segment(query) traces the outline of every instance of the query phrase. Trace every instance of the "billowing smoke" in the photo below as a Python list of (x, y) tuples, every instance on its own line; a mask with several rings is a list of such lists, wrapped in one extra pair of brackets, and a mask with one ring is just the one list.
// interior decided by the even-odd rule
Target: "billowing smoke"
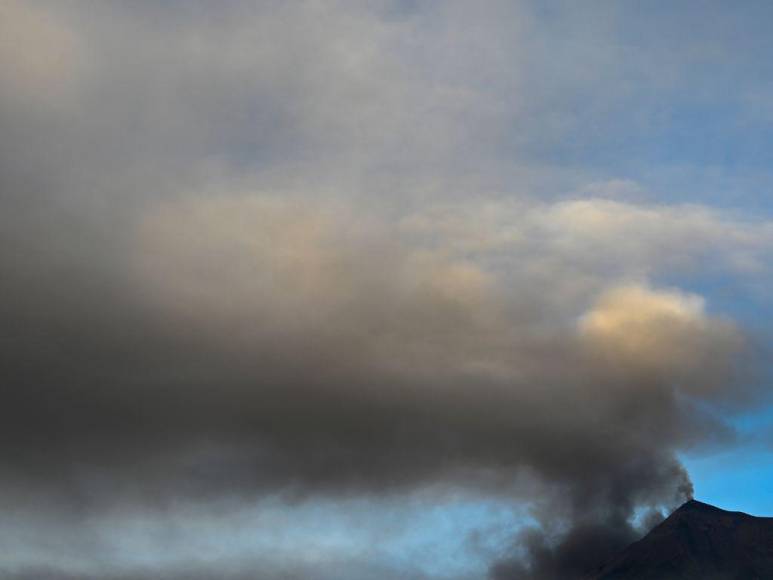
[[(551, 285), (521, 296), (519, 276), (484, 269), (485, 256), (454, 256), (451, 240), (435, 239), (433, 248), (408, 245), (399, 229), (360, 216), (303, 203), (249, 198), (189, 201), (165, 207), (141, 225), (144, 252), (137, 263), (147, 290), (171, 316), (231, 360), (239, 371), (215, 393), (205, 390), (206, 408), (215, 409), (237, 400), (239, 408), (212, 418), (216, 432), (227, 425), (255, 473), (248, 486), (291, 486), (301, 492), (354, 490), (383, 493), (439, 482), (484, 487), (505, 495), (525, 472), (540, 481), (537, 513), (543, 530), (558, 526), (553, 539), (531, 532), (527, 541), (537, 565), (553, 572), (535, 572), (536, 578), (570, 578), (636, 537), (632, 522), (637, 507), (670, 508), (692, 496), (690, 481), (673, 452), (723, 431), (699, 405), (733, 395), (735, 366), (744, 340), (732, 323), (706, 315), (700, 297), (630, 282), (604, 289), (573, 317), (549, 321), (537, 314), (571, 283), (557, 274)], [(523, 267), (535, 267), (534, 258), (524, 258)]]
[[(483, 250), (460, 252), (442, 234), (417, 236), (405, 221), (398, 224), (306, 200), (244, 195), (235, 197), (191, 197), (153, 207), (137, 221), (118, 285), (115, 274), (102, 282), (73, 265), (57, 281), (35, 283), (36, 293), (19, 287), (13, 299), (20, 339), (10, 349), (3, 415), (6, 467), (15, 475), (90, 504), (114, 501), (161, 501), (224, 494), (344, 495), (401, 493), (440, 484), (524, 499), (523, 481), (530, 480), (538, 529), (523, 536), (536, 565), (553, 571), (535, 578), (572, 577), (636, 535), (631, 522), (638, 508), (671, 508), (691, 495), (690, 482), (674, 452), (724, 432), (703, 408), (733, 395), (736, 364), (745, 339), (731, 322), (707, 315), (700, 297), (633, 281), (603, 286), (552, 317), (543, 314), (563, 295), (576, 292), (558, 270), (543, 288), (527, 288), (532, 278), (502, 267)], [(520, 263), (528, 271), (552, 256), (539, 252)], [(505, 564), (496, 567), (494, 577), (507, 577)], [(45, 276), (26, 263), (24, 274)]]
[[(226, 504), (242, 510), (269, 500), (288, 507), (327, 501), (406, 502), (464, 494), (526, 509), (504, 532), (504, 546), (488, 552), (491, 579), (568, 580), (580, 577), (693, 493), (678, 452), (729, 441), (734, 436), (717, 411), (752, 401), (750, 336), (681, 283), (704, 272), (759, 281), (767, 275), (764, 257), (773, 243), (773, 226), (696, 205), (654, 203), (580, 189), (586, 176), (538, 177), (545, 167), (522, 167), (514, 174), (499, 128), (541, 117), (544, 92), (532, 68), (554, 59), (547, 53), (513, 67), (509, 55), (530, 53), (539, 19), (526, 5), (495, 1), (484, 15), (453, 1), (432, 9), (377, 2), (364, 8), (357, 3), (230, 3), (220, 10), (191, 2), (154, 7), (124, 3), (28, 3), (0, 1), (0, 320), (2, 324), (0, 432), (0, 506), (22, 524), (0, 537), (22, 547), (0, 565), (9, 578), (254, 578), (257, 565), (265, 578), (441, 578), (355, 553), (351, 562), (317, 555), (312, 568), (283, 556), (269, 565), (273, 547), (260, 544), (248, 562), (168, 563), (140, 533), (120, 565), (93, 556), (106, 544), (103, 514), (169, 542), (187, 523), (160, 532), (141, 518), (150, 510), (210, 529), (185, 507), (196, 504), (215, 522)], [(50, 517), (85, 532), (26, 551)], [(610, 69), (587, 54), (592, 71)], [(532, 127), (534, 142), (551, 140)]]

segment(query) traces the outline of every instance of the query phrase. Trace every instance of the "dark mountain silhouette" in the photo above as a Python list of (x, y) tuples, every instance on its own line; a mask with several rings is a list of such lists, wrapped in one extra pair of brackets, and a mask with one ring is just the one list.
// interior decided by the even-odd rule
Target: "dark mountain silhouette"
[(773, 580), (773, 518), (751, 516), (741, 512), (726, 511), (692, 499), (680, 507), (642, 539), (630, 545), (604, 566), (589, 576), (587, 580)]

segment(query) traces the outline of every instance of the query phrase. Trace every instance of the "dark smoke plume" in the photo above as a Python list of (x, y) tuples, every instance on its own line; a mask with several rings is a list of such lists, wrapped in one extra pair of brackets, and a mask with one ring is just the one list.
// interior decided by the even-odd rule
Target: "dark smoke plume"
[[(0, 507), (15, 514), (34, 538), (44, 515), (87, 529), (95, 514), (118, 512), (128, 520), (141, 508), (170, 513), (187, 501), (208, 506), (227, 500), (246, 506), (267, 496), (291, 504), (311, 498), (394, 498), (428, 490), (439, 495), (461, 492), (528, 506), (533, 519), (491, 569), (491, 579), (572, 580), (633, 538), (660, 513), (691, 497), (691, 485), (677, 452), (733, 437), (715, 411), (751, 400), (738, 367), (747, 362), (748, 339), (736, 323), (708, 312), (702, 298), (664, 283), (668, 273), (757, 263), (771, 238), (769, 225), (733, 220), (699, 207), (631, 203), (591, 196), (545, 200), (525, 193), (471, 199), (504, 185), (516, 192), (509, 151), (490, 163), (493, 145), (471, 153), (469, 143), (496, 143), (502, 126), (523, 126), (497, 114), (499, 102), (477, 86), (497, 78), (496, 91), (530, 84), (479, 64), (505, 62), (523, 51), (506, 26), (534, 17), (513, 2), (494, 3), (485, 18), (452, 1), (427, 21), (419, 9), (382, 3), (256, 3), (230, 2), (213, 17), (203, 3), (39, 2), (5, 0), (0, 7)], [(70, 570), (71, 557), (55, 541), (49, 561), (0, 561), (0, 573), (7, 578), (254, 578), (237, 565), (211, 571), (94, 568)], [(399, 577), (393, 568), (363, 562), (361, 568), (313, 570), (319, 579)], [(98, 552), (98, 532), (78, 539), (79, 562)], [(309, 569), (287, 565), (263, 578), (308, 578)]]

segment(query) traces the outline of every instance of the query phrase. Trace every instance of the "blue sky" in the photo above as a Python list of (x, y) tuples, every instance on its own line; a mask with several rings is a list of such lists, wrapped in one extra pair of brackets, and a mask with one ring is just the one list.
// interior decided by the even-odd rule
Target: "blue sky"
[(278, 579), (477, 579), (566, 580), (581, 572), (571, 550), (603, 532), (609, 552), (638, 535), (642, 513), (665, 513), (687, 498), (690, 480), (697, 498), (726, 508), (773, 516), (773, 405), (770, 398), (773, 259), (773, 9), (768, 2), (456, 1), (345, 0), (182, 2), (4, 0), (0, 6), (0, 240), (0, 319), (6, 364), (0, 472), (1, 544), (15, 548), (0, 558), (1, 574), (14, 580), (49, 575), (53, 580), (210, 577)]

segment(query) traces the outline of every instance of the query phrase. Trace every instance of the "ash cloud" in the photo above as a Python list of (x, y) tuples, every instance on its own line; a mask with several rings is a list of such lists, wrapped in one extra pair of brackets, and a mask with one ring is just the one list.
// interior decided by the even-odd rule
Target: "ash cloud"
[[(58, 495), (79, 509), (93, 510), (115, 502), (162, 502), (236, 494), (246, 498), (279, 492), (289, 499), (318, 495), (394, 495), (439, 484), (528, 500), (518, 486), (525, 473), (539, 483), (534, 513), (549, 536), (524, 536), (538, 567), (545, 561), (564, 577), (594, 560), (595, 556), (634, 536), (629, 520), (640, 506), (668, 508), (690, 496), (690, 482), (673, 453), (724, 433), (725, 427), (699, 408), (734, 395), (734, 365), (744, 349), (744, 335), (729, 321), (707, 315), (700, 297), (632, 282), (604, 290), (578, 316), (552, 327), (528, 316), (542, 305), (507, 291), (499, 273), (482, 268), (480, 261), (410, 244), (391, 227), (314, 205), (245, 196), (176, 202), (156, 210), (136, 225), (135, 251), (122, 270), (124, 284), (99, 285), (69, 267), (65, 285), (47, 287), (40, 296), (19, 291), (13, 300), (20, 339), (6, 351), (9, 371), (3, 413), (6, 481)], [(544, 293), (567, 290), (560, 279)]]
[[(758, 281), (768, 275), (763, 258), (773, 243), (773, 226), (702, 207), (601, 199), (540, 199), (535, 193), (483, 194), (493, 189), (525, 190), (540, 168), (510, 172), (497, 127), (538, 115), (543, 87), (527, 90), (542, 59), (510, 68), (510, 55), (534, 45), (529, 28), (540, 24), (529, 6), (500, 3), (481, 13), (454, 2), (441, 9), (336, 3), (328, 11), (315, 3), (229, 3), (213, 20), (204, 5), (34, 4), (9, 1), (2, 5), (18, 36), (0, 58), (0, 130), (0, 191), (2, 363), (0, 422), (0, 506), (30, 506), (20, 519), (49, 514), (80, 525), (106, 512), (171, 511), (188, 501), (214, 506), (225, 497), (245, 506), (276, 495), (289, 505), (322, 497), (388, 499), (422, 492), (475, 494), (530, 506), (534, 522), (491, 567), (491, 578), (571, 579), (640, 532), (633, 519), (640, 509), (667, 510), (691, 495), (691, 485), (676, 452), (733, 438), (715, 409), (754, 400), (740, 367), (748, 364), (748, 336), (735, 322), (710, 312), (701, 296), (663, 282), (673, 272), (713, 270)], [(189, 571), (66, 566), (90, 559), (100, 542), (81, 545), (7, 564), (9, 577), (191, 577)], [(278, 565), (277, 577), (391, 577), (406, 571), (356, 558), (296, 571)], [(502, 106), (515, 90), (523, 94), (523, 108)], [(584, 177), (558, 176), (544, 183), (584, 182)], [(232, 562), (211, 575), (242, 574)], [(589, 55), (591, 70), (608, 70)], [(535, 143), (552, 137), (533, 131)]]

